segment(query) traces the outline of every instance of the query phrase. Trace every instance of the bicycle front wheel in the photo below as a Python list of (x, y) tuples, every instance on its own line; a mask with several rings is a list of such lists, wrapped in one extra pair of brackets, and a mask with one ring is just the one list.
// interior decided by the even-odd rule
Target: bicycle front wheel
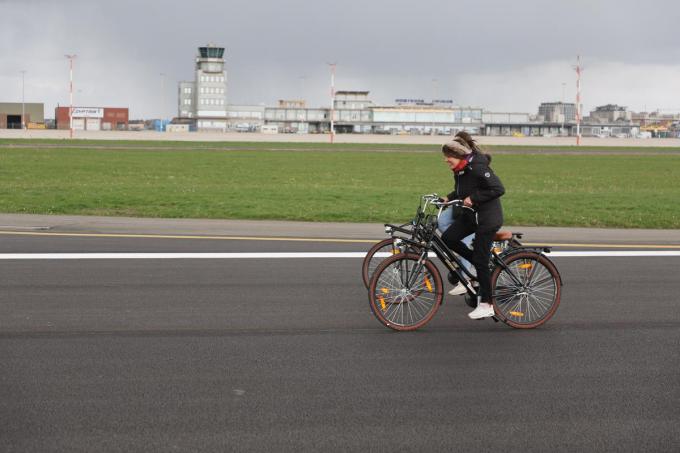
[(396, 238), (391, 237), (380, 241), (372, 246), (370, 250), (367, 253), (362, 264), (362, 276), (365, 287), (368, 288), (371, 277), (381, 262), (393, 255), (401, 253), (401, 251), (395, 244)]
[(520, 251), (504, 256), (503, 260), (507, 268), (497, 266), (491, 276), (491, 282), (493, 290), (493, 303), (497, 318), (510, 326), (517, 328), (534, 328), (545, 323), (553, 316), (559, 305), (561, 296), (561, 279), (555, 266), (548, 258), (541, 254), (530, 251)]
[(418, 329), (428, 323), (435, 314), (441, 304), (443, 297), (443, 286), (441, 276), (435, 265), (429, 260), (420, 261), (420, 256), (412, 253), (400, 253), (384, 260), (376, 269), (369, 283), (369, 302), (372, 312), (383, 325), (392, 329), (402, 331)]

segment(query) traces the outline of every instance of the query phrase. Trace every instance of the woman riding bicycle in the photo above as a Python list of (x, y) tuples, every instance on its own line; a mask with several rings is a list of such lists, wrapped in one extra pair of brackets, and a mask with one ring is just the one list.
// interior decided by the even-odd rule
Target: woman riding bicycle
[[(473, 263), (477, 273), (477, 278), (480, 285), (477, 308), (468, 315), (471, 319), (480, 319), (494, 315), (491, 286), (491, 271), (489, 265), (491, 245), (495, 234), (503, 224), (503, 215), (500, 198), (506, 191), (500, 180), (488, 166), (492, 157), (482, 152), (469, 134), (465, 132), (458, 132), (453, 141), (442, 146), (445, 160), (454, 174), (455, 188), (444, 200), (448, 201), (454, 199), (463, 200), (465, 205), (476, 210), (476, 215), (468, 210), (462, 209), (454, 215), (455, 219), (452, 225), (443, 233), (442, 238), (451, 250)], [(471, 249), (461, 241), (472, 233), (476, 234)]]

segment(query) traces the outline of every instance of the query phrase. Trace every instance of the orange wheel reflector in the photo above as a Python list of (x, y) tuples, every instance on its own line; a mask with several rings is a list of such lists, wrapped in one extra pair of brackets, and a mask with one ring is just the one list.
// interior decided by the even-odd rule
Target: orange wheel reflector
[(515, 311), (510, 311), (509, 314), (516, 317), (523, 317), (524, 315), (524, 313)]
[(378, 299), (379, 299), (380, 304), (383, 311), (386, 311), (386, 304), (384, 299), (381, 295)]
[(424, 281), (427, 288), (429, 292), (433, 292), (433, 288), (429, 278), (427, 277), (426, 276)]
[(503, 252), (502, 251), (502, 249), (498, 247), (494, 247), (496, 248), (493, 248), (493, 251), (498, 254), (499, 253)]
[(401, 253), (401, 250), (398, 248), (392, 250), (393, 255), (395, 255)]
[(388, 289), (384, 287), (382, 289), (381, 287), (381, 292), (384, 294), (389, 294), (389, 289)]
[(533, 264), (529, 263), (528, 263), (517, 266), (521, 269), (529, 269), (533, 267)]

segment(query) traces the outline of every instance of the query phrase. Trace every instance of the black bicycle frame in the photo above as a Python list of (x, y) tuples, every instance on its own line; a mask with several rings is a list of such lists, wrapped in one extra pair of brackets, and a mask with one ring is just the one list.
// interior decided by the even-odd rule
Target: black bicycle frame
[[(471, 296), (476, 296), (477, 294), (470, 282), (474, 277), (465, 267), (462, 263), (460, 257), (450, 250), (439, 236), (432, 232), (429, 241), (425, 242), (401, 237), (401, 241), (421, 249), (421, 256), (420, 260), (421, 264), (426, 259), (428, 259), (427, 254), (432, 250), (448, 270), (456, 274), (464, 285)], [(410, 277), (407, 275), (406, 280), (407, 284), (410, 288)], [(414, 273), (414, 275), (418, 274), (420, 267)]]
[(386, 228), (389, 228), (391, 236), (394, 232), (399, 233), (410, 235), (412, 235), (413, 231), (413, 228), (409, 229), (405, 228), (408, 224), (412, 226), (412, 224), (408, 223), (402, 225), (384, 224)]
[[(397, 226), (389, 224), (384, 225), (389, 228), (394, 238), (394, 232), (410, 234), (411, 238), (398, 238), (402, 242), (412, 245), (421, 250), (420, 264), (414, 275), (420, 272), (421, 267), (429, 252), (433, 251), (448, 270), (456, 275), (460, 281), (465, 287), (469, 295), (473, 297), (477, 297), (477, 292), (471, 283), (475, 278), (469, 270), (463, 265), (460, 257), (450, 250), (441, 237), (435, 233), (436, 221), (430, 222), (431, 216), (425, 214), (424, 209), (419, 206), (415, 219), (411, 224), (413, 229), (409, 230), (404, 228), (407, 224)], [(505, 263), (503, 259), (508, 253), (504, 252), (499, 255), (495, 250), (491, 250), (490, 264), (503, 268), (517, 284), (522, 285), (521, 281)], [(520, 247), (513, 247), (512, 252), (522, 249), (530, 249), (536, 253), (549, 252), (549, 248), (541, 248), (525, 247), (517, 240), (523, 238), (521, 233), (513, 234), (511, 239)], [(406, 282), (408, 288), (411, 284), (409, 273), (407, 268)]]
[[(471, 282), (475, 278), (469, 270), (463, 265), (460, 257), (448, 248), (441, 237), (432, 232), (428, 242), (420, 242), (402, 237), (402, 241), (422, 249), (421, 256), (421, 261), (425, 260), (428, 253), (432, 250), (435, 254), (448, 270), (458, 276), (459, 280), (465, 287), (469, 295), (473, 297), (477, 297), (477, 292)], [(505, 263), (503, 259), (508, 253), (504, 253), (500, 255), (492, 249), (490, 262), (497, 266), (502, 267), (517, 284), (522, 285), (521, 281)], [(544, 247), (542, 248), (520, 246), (509, 252), (512, 253), (522, 250), (530, 250), (538, 254), (550, 250)], [(410, 277), (407, 276), (407, 280), (410, 287)]]
[(460, 281), (466, 288), (470, 296), (477, 296), (477, 293), (470, 282), (474, 277), (468, 269), (463, 264), (460, 257), (448, 248), (441, 237), (433, 233), (429, 246), (425, 249), (431, 249), (449, 271), (457, 275)]

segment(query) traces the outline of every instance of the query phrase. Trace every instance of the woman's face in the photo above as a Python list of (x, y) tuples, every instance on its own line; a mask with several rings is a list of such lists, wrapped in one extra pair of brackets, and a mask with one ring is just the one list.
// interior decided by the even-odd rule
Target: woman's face
[(462, 160), (454, 157), (446, 156), (445, 154), (444, 159), (445, 163), (447, 164), (451, 171), (453, 171), (460, 162)]

